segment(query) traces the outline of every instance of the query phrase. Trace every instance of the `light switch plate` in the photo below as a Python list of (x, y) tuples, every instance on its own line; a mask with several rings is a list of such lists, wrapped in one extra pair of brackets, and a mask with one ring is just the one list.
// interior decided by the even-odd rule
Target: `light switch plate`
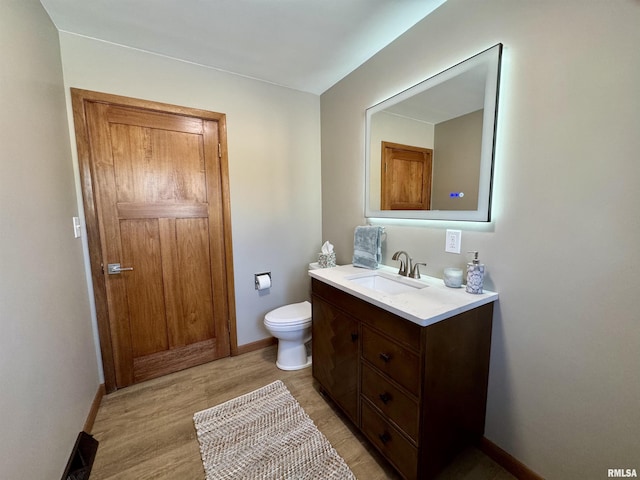
[(455, 253), (460, 254), (461, 250), (461, 230), (452, 230), (446, 229), (446, 237), (445, 252), (451, 253)]
[(75, 238), (79, 238), (81, 235), (81, 226), (79, 217), (73, 217), (74, 239)]

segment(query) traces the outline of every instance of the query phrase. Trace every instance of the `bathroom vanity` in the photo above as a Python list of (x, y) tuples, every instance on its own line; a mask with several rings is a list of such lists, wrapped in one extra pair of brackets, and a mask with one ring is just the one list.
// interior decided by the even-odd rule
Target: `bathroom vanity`
[(379, 271), (366, 271), (349, 265), (312, 272), (312, 327), (313, 375), (323, 391), (346, 415), (405, 479), (422, 479), (434, 477), (460, 450), (482, 438), (484, 427), (493, 306), (498, 297), (493, 291), (477, 295), (466, 294), (463, 289), (449, 289), (438, 279), (424, 277), (420, 280), (404, 279), (387, 267)]

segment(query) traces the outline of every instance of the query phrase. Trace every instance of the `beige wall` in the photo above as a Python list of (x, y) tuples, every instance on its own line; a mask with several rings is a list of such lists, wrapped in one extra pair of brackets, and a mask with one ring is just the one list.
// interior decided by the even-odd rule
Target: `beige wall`
[(73, 236), (72, 217), (78, 214), (71, 161), (58, 37), (57, 32), (39, 2), (32, 0), (3, 0), (0, 4), (0, 197), (0, 383), (0, 477), (6, 480), (39, 479), (56, 479), (61, 477), (78, 433), (82, 429), (98, 386), (98, 372), (84, 269), (81, 241)]
[[(309, 282), (307, 271), (307, 263), (314, 261), (322, 243), (321, 232), (319, 110), (319, 97), (188, 63), (66, 33), (60, 33), (65, 88), (73, 87), (221, 112), (227, 115), (228, 143), (238, 338), (238, 344), (243, 345), (269, 336), (262, 323), (264, 314), (275, 307), (308, 299)], [(267, 294), (259, 293), (254, 289), (254, 273), (271, 271), (273, 286)], [(74, 168), (78, 179), (75, 141), (73, 137)]]
[(629, 0), (590, 1), (574, 0), (553, 1), (451, 0), (322, 96), (323, 237), (335, 243), (339, 263), (351, 262), (353, 227), (363, 223), (364, 109), (500, 41), (504, 46), (494, 183), (493, 223), (436, 222), (388, 223), (384, 262), (393, 265), (390, 254), (403, 248), (417, 260), (428, 262), (426, 273), (440, 277), (443, 266), (464, 266), (466, 256), (444, 253), (446, 227), (462, 229), (462, 251), (478, 250), (487, 267), (487, 285), (500, 293), (494, 323), (486, 436), (547, 479), (606, 478), (608, 468), (640, 468), (640, 386), (639, 375), (640, 327), (637, 300), (640, 281), (640, 217), (635, 199), (640, 181), (640, 98), (638, 87), (640, 83), (640, 2)]
[[(482, 146), (482, 136), (483, 109), (434, 125), (434, 137), (432, 210), (478, 210), (478, 190), (480, 174), (480, 154)], [(450, 197), (451, 192), (465, 193), (463, 197)]]

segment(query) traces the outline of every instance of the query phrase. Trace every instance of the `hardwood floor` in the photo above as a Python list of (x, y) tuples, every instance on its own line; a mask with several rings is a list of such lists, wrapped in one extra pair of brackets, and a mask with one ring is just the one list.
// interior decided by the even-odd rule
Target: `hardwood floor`
[[(195, 412), (211, 407), (280, 379), (351, 468), (357, 478), (364, 480), (393, 479), (400, 478), (394, 471), (349, 424), (347, 420), (324, 399), (313, 382), (310, 368), (289, 372), (279, 370), (275, 365), (276, 346), (241, 355), (223, 359), (122, 389), (103, 398), (91, 433), (100, 443), (91, 475), (91, 480), (205, 479), (192, 417)], [(506, 480), (515, 478), (478, 450), (469, 448), (439, 476), (437, 480)]]

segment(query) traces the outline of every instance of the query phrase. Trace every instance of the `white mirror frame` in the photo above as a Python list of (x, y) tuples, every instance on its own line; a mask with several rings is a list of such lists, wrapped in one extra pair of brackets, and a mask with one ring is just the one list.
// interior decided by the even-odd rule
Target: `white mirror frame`
[[(394, 96), (366, 110), (365, 149), (365, 218), (382, 218), (463, 221), (488, 222), (491, 218), (491, 198), (495, 140), (502, 48), (502, 44), (498, 44)], [(459, 75), (483, 63), (488, 65), (485, 89), (479, 183), (477, 210), (383, 210), (371, 208), (371, 180), (370, 143), (372, 115)]]

